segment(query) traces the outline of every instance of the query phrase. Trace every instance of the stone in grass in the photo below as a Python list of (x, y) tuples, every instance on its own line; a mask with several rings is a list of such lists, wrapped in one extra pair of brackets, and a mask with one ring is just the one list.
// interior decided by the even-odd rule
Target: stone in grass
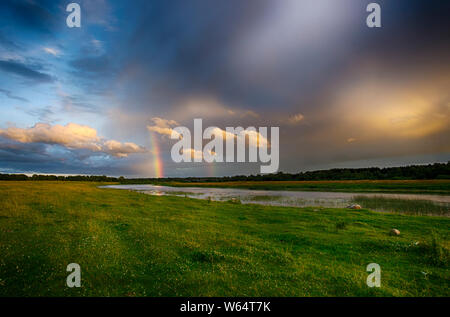
[(397, 236), (401, 235), (400, 234), (400, 231), (397, 229), (394, 228), (390, 230), (390, 235)]
[(347, 208), (352, 209), (362, 209), (362, 207), (358, 204), (353, 204), (349, 206), (347, 206)]

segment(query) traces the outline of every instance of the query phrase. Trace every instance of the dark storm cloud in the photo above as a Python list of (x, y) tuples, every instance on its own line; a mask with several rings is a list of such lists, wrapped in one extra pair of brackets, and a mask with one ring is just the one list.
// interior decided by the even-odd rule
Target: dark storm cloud
[[(219, 3), (206, 1), (171, 1), (143, 3), (137, 6), (140, 10), (135, 31), (126, 45), (120, 44), (127, 59), (129, 69), (133, 71), (137, 79), (135, 83), (141, 91), (143, 104), (151, 96), (162, 94), (161, 100), (176, 102), (178, 96), (207, 92), (215, 95), (231, 103), (243, 103), (258, 109), (276, 106), (289, 107), (298, 100), (306, 101), (322, 90), (329, 81), (335, 81), (340, 76), (340, 72), (350, 67), (355, 60), (368, 55), (376, 55), (391, 59), (393, 64), (419, 58), (429, 51), (448, 46), (449, 25), (447, 15), (442, 13), (448, 10), (449, 4), (441, 1), (381, 1), (384, 28), (375, 30), (365, 27), (366, 5), (371, 1), (341, 1), (332, 8), (356, 8), (351, 27), (346, 32), (355, 34), (354, 40), (346, 41), (344, 33), (342, 40), (337, 39), (336, 46), (317, 46), (320, 50), (308, 51), (308, 47), (299, 46), (286, 60), (274, 58), (271, 65), (264, 64), (264, 60), (252, 62), (235, 55), (237, 43), (249, 29), (262, 25), (265, 17), (273, 13), (277, 6), (271, 1), (228, 1)], [(327, 25), (324, 17), (322, 21), (312, 22), (316, 28), (323, 27), (325, 32), (333, 32), (334, 24)], [(298, 18), (302, 19), (302, 6), (298, 5)], [(285, 30), (280, 30), (279, 38), (286, 36)]]
[(67, 151), (58, 155), (59, 156), (53, 155), (47, 151), (48, 145), (36, 143), (34, 144), (25, 144), (6, 142), (0, 138), (0, 165), (2, 169), (10, 170), (12, 172), (51, 172), (58, 173), (63, 172), (69, 168), (82, 165), (77, 157), (73, 155), (74, 153)]
[(48, 155), (45, 154), (45, 146), (42, 144), (32, 144), (26, 145), (10, 141), (2, 138), (0, 138), (0, 161), (9, 163), (18, 162), (27, 163), (39, 161), (44, 161), (49, 159)]
[[(127, 97), (122, 110), (129, 114), (132, 110), (139, 119), (127, 131), (145, 123), (145, 116), (163, 116), (189, 125), (195, 116), (207, 118), (206, 105), (194, 114), (184, 104), (187, 99), (206, 96), (235, 112), (252, 111), (259, 116), (246, 117), (221, 115), (207, 123), (220, 126), (277, 125), (281, 127), (281, 169), (293, 171), (319, 164), (329, 164), (352, 160), (447, 151), (441, 140), (448, 132), (442, 128), (411, 140), (385, 135), (376, 142), (352, 141), (372, 127), (367, 121), (374, 113), (364, 112), (362, 117), (351, 116), (369, 100), (358, 99), (358, 94), (347, 100), (353, 104), (347, 109), (336, 99), (353, 84), (361, 93), (375, 88), (379, 97), (390, 83), (403, 82), (402, 93), (415, 92), (409, 97), (422, 98), (430, 102), (429, 108), (411, 108), (410, 112), (420, 112), (422, 122), (414, 122), (417, 128), (432, 124), (442, 125), (448, 115), (445, 108), (437, 106), (432, 98), (442, 100), (445, 89), (445, 74), (449, 74), (449, 2), (435, 1), (378, 1), (382, 8), (382, 29), (371, 29), (366, 26), (366, 6), (370, 1), (287, 1), (282, 3), (273, 1), (230, 1), (224, 2), (192, 1), (138, 2), (139, 12), (130, 8), (124, 16), (132, 16), (135, 23), (128, 24), (125, 37), (118, 36), (112, 50), (120, 57), (122, 68), (118, 76), (120, 84), (118, 88)], [(397, 107), (395, 102), (409, 102), (408, 97), (398, 100), (391, 95), (388, 101), (380, 99), (380, 103), (389, 102), (393, 112)], [(436, 84), (436, 90), (430, 98), (422, 81)], [(305, 116), (297, 124), (291, 124), (290, 119), (299, 113)], [(399, 116), (389, 113), (385, 120), (401, 120)], [(406, 132), (393, 125), (393, 132), (400, 134)], [(376, 111), (378, 104), (372, 101), (372, 109)], [(283, 10), (283, 6), (291, 6), (292, 10)], [(432, 119), (435, 114), (442, 119)]]
[(3, 19), (0, 25), (8, 26), (7, 22), (14, 24), (15, 26), (28, 31), (33, 32), (50, 34), (55, 28), (57, 24), (57, 20), (50, 8), (54, 8), (56, 3), (53, 1), (37, 1), (39, 2), (23, 0), (2, 0), (0, 3), (0, 10), (3, 14), (2, 15)]
[(18, 172), (27, 172), (35, 170), (35, 169), (44, 171), (46, 168), (50, 170), (54, 167), (64, 165), (67, 160), (63, 157), (55, 158), (46, 151), (47, 145), (37, 143), (29, 144), (23, 144), (0, 138), (0, 166), (2, 170), (15, 173)]
[[(262, 14), (267, 8), (267, 1), (230, 1), (224, 2), (192, 1), (188, 2), (178, 1), (166, 2), (143, 2), (138, 6), (140, 9), (136, 25), (131, 37), (124, 39), (123, 52), (126, 60), (125, 69), (135, 73), (139, 78), (134, 82), (143, 94), (142, 99), (143, 104), (147, 97), (146, 92), (153, 95), (160, 94), (160, 100), (167, 104), (176, 99), (178, 95), (193, 94), (207, 91), (212, 92), (220, 89), (233, 91), (238, 88), (239, 82), (235, 82), (236, 78), (229, 67), (232, 58), (230, 50), (234, 41), (246, 24), (251, 23), (254, 17)], [(147, 82), (150, 82), (150, 91), (148, 87)]]
[(54, 81), (53, 77), (45, 73), (43, 73), (37, 70), (33, 69), (33, 67), (16, 61), (6, 60), (0, 60), (0, 70), (20, 76), (38, 83), (48, 83)]
[(450, 13), (450, 2), (437, 0), (425, 1), (416, 0), (410, 1), (404, 0), (400, 1), (379, 1), (382, 8), (382, 18), (383, 28), (377, 29), (361, 28), (361, 34), (352, 53), (348, 57), (357, 61), (362, 58), (368, 58), (376, 59), (386, 67), (391, 68), (393, 72), (403, 73), (421, 67), (446, 63), (449, 61), (450, 39), (450, 23), (448, 17)]
[(52, 145), (40, 143), (22, 143), (16, 142), (6, 139), (0, 137), (0, 172), (15, 173), (42, 173), (97, 174), (95, 175), (104, 174), (118, 176), (123, 174), (128, 175), (132, 172), (126, 161), (122, 160), (116, 160), (106, 155), (99, 153), (94, 153), (88, 150), (74, 150), (58, 145)]
[[(0, 6), (0, 43), (9, 53), (0, 58), (0, 71), (26, 78), (33, 82), (57, 82), (60, 88), (52, 98), (61, 102), (61, 109), (51, 108), (52, 113), (45, 112), (46, 103), (32, 114), (40, 118), (59, 117), (84, 113), (88, 118), (101, 118), (98, 124), (115, 138), (129, 138), (142, 142), (149, 137), (146, 127), (152, 117), (162, 117), (189, 126), (195, 117), (205, 118), (205, 125), (230, 126), (279, 126), (281, 137), (281, 170), (296, 171), (318, 165), (329, 166), (347, 161), (372, 162), (388, 158), (448, 153), (448, 98), (450, 71), (450, 38), (449, 1), (424, 0), (379, 0), (382, 10), (382, 29), (369, 29), (366, 24), (368, 0), (283, 0), (233, 0), (225, 1), (191, 0), (146, 1), (138, 0), (130, 4), (120, 1), (81, 1), (83, 27), (77, 30), (65, 27), (65, 1), (1, 1)], [(69, 153), (47, 152), (51, 157), (46, 164), (41, 156), (25, 168), (48, 164), (40, 170), (82, 173), (98, 168), (94, 173), (117, 170), (131, 174), (133, 165), (150, 166), (149, 162), (133, 158), (116, 163), (99, 157), (82, 159)], [(160, 137), (159, 142), (167, 170), (181, 176), (187, 173), (202, 174), (205, 169), (187, 166), (179, 169), (170, 160), (170, 142)], [(42, 68), (43, 59), (15, 58), (25, 52), (42, 52), (44, 46), (58, 49), (62, 54), (45, 56), (46, 66)], [(248, 165), (232, 165), (216, 169), (224, 175), (257, 171)], [(11, 86), (4, 86), (0, 92), (5, 96), (21, 98)], [(64, 157), (63, 161), (53, 161), (57, 157)], [(19, 157), (27, 156), (16, 152)]]
[[(278, 107), (288, 107), (301, 98), (306, 98), (301, 93), (310, 93), (312, 88), (318, 91), (332, 73), (347, 66), (342, 59), (343, 53), (336, 54), (335, 61), (322, 52), (318, 53), (310, 51), (303, 53), (300, 49), (286, 58), (281, 57), (268, 60), (263, 57), (245, 56), (245, 42), (253, 39), (250, 30), (258, 30), (259, 26), (269, 25), (271, 20), (264, 20), (276, 10), (277, 4), (272, 1), (232, 1), (222, 2), (194, 1), (168, 1), (138, 6), (142, 9), (137, 19), (137, 26), (129, 40), (125, 38), (124, 52), (127, 63), (124, 71), (133, 74), (133, 89), (141, 92), (134, 96), (137, 105), (167, 108), (186, 96), (200, 94), (213, 95), (230, 105), (243, 104), (254, 109)], [(281, 30), (277, 36), (283, 38), (289, 30)], [(298, 5), (299, 19), (303, 19), (301, 5)], [(256, 56), (265, 54), (262, 47), (261, 52), (255, 51)], [(342, 5), (346, 7), (350, 2), (344, 1)], [(320, 26), (320, 21), (313, 22)]]

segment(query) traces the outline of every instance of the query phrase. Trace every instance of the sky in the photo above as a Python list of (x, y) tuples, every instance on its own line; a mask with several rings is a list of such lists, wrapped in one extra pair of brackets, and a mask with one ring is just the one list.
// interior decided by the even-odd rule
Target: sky
[(85, 174), (137, 177), (217, 176), (259, 173), (261, 163), (174, 163), (169, 152), (176, 141), (169, 136), (175, 126), (192, 128), (194, 118), (202, 118), (204, 127), (280, 127), (280, 171), (294, 173), (302, 171), (340, 167), (396, 166), (450, 161), (450, 2), (433, 0), (376, 1), (381, 7), (381, 28), (368, 28), (366, 22), (368, 0), (236, 0), (218, 1), (202, 0), (132, 1), (97, 0), (75, 1), (81, 6), (81, 28), (68, 28), (66, 6), (72, 1), (2, 0), (0, 6), (0, 173)]

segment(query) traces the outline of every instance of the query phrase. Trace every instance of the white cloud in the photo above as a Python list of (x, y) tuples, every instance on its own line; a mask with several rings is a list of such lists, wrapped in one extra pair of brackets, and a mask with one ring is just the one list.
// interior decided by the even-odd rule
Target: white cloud
[(104, 141), (103, 150), (103, 151), (114, 156), (119, 157), (126, 157), (129, 155), (128, 154), (144, 152), (143, 148), (133, 143), (129, 142), (122, 143), (114, 140), (109, 140), (105, 142)]
[[(197, 159), (195, 158), (202, 159), (203, 157), (203, 152), (201, 151), (190, 148), (186, 149), (182, 149), (182, 153), (185, 157), (186, 158), (190, 156), (191, 159), (193, 160)], [(209, 153), (212, 154), (212, 152)]]
[[(232, 139), (243, 140), (245, 143), (245, 139), (247, 136), (250, 146), (255, 145), (256, 147), (265, 146), (270, 147), (270, 144), (267, 138), (260, 133), (256, 131), (246, 129), (241, 131), (237, 130), (237, 129), (231, 132), (229, 132), (215, 126), (212, 132), (216, 137), (220, 137), (224, 140), (232, 138)], [(147, 128), (149, 131), (158, 133), (158, 134), (171, 136), (174, 132), (180, 139), (181, 135), (180, 136), (172, 127), (179, 124), (174, 120), (169, 120), (156, 117), (151, 119), (155, 124), (152, 126), (148, 125)]]
[(172, 129), (172, 126), (178, 125), (178, 123), (174, 120), (168, 120), (157, 117), (153, 117), (152, 120), (154, 124), (153, 126), (148, 125), (147, 128), (149, 131), (158, 133), (158, 134), (171, 136), (173, 132), (174, 133), (177, 134), (177, 132)]
[(234, 138), (240, 140), (244, 140), (244, 142), (247, 135), (249, 142), (250, 145), (254, 144), (257, 146), (255, 147), (265, 146), (270, 147), (269, 141), (260, 133), (256, 131), (250, 130), (243, 130), (239, 132), (237, 131), (229, 132), (220, 128), (216, 127), (215, 129), (214, 127), (213, 134), (216, 136), (221, 136), (223, 140), (224, 139)]
[(70, 149), (87, 149), (96, 152), (102, 152), (117, 157), (126, 157), (130, 154), (135, 153), (143, 153), (145, 149), (133, 143), (128, 142), (122, 143), (115, 140), (107, 140), (97, 135), (97, 131), (89, 126), (81, 125), (70, 123), (64, 126), (60, 125), (52, 125), (44, 123), (38, 123), (32, 127), (24, 129), (15, 127), (10, 127), (6, 129), (0, 129), (0, 136), (22, 143), (34, 143), (57, 144)]
[(54, 56), (57, 57), (61, 55), (61, 52), (59, 50), (49, 47), (44, 47), (43, 49), (45, 52)]

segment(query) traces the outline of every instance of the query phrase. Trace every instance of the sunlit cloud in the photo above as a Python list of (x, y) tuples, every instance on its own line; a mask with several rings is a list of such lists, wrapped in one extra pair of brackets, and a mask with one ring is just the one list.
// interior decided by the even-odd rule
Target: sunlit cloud
[(136, 153), (140, 153), (145, 152), (143, 148), (135, 144), (130, 142), (126, 142), (122, 143), (114, 140), (107, 140), (109, 141), (105, 141), (103, 147), (103, 151), (114, 156), (121, 157), (126, 157), (130, 154)]
[(45, 52), (54, 56), (57, 57), (61, 55), (61, 52), (58, 50), (54, 48), (48, 47), (44, 47), (43, 49)]
[(175, 111), (171, 115), (180, 121), (189, 120), (196, 117), (200, 117), (204, 119), (221, 118), (232, 117), (238, 114), (236, 110), (226, 106), (219, 101), (215, 98), (210, 96), (196, 96), (187, 98), (182, 101), (176, 106)]
[(230, 106), (225, 104), (213, 96), (197, 95), (184, 98), (174, 106), (174, 108), (168, 115), (178, 121), (181, 122), (195, 118), (220, 120), (227, 119), (233, 120), (238, 119), (257, 119), (261, 117), (256, 111), (236, 105)]
[(445, 86), (449, 81), (438, 77), (431, 83), (418, 79), (413, 79), (409, 82), (393, 83), (372, 80), (362, 81), (348, 89), (344, 89), (337, 100), (336, 114), (340, 113), (339, 121), (354, 130), (359, 130), (366, 140), (378, 139), (382, 136), (398, 139), (415, 139), (425, 137), (448, 130), (450, 123), (450, 111), (448, 107), (448, 94), (445, 90)]
[(291, 124), (296, 124), (300, 122), (304, 119), (304, 115), (300, 113), (294, 115), (290, 117), (289, 116), (288, 122)]
[(15, 127), (9, 127), (5, 129), (0, 129), (0, 136), (21, 143), (35, 143), (54, 144), (63, 146), (69, 149), (86, 149), (95, 152), (102, 152), (117, 157), (126, 157), (130, 154), (135, 153), (143, 153), (145, 149), (133, 143), (128, 142), (122, 143), (118, 141), (105, 139), (97, 135), (97, 131), (89, 126), (70, 123), (64, 126), (60, 125), (52, 125), (44, 123), (37, 123), (32, 127), (23, 129)]
[(174, 126), (179, 124), (174, 120), (168, 120), (157, 117), (155, 117), (151, 119), (153, 120), (154, 125), (148, 125), (147, 128), (149, 131), (159, 133), (157, 134), (165, 135), (170, 137), (172, 133), (176, 133), (174, 134), (179, 137), (179, 133), (175, 131), (171, 128)]
[[(242, 128), (242, 130), (236, 130), (232, 132), (227, 131), (217, 127), (212, 127), (211, 134), (216, 138), (220, 138), (224, 142), (227, 140), (231, 139), (245, 142), (246, 138), (248, 140), (249, 146), (261, 147), (263, 146), (270, 147), (270, 144), (267, 138), (263, 136), (260, 132), (254, 130)], [(161, 135), (165, 135), (169, 136), (173, 135), (177, 138), (181, 138), (183, 136), (173, 129), (173, 125), (178, 124), (173, 120), (168, 120), (160, 118), (152, 118), (155, 125), (151, 126), (147, 126), (147, 129), (152, 132), (155, 132)]]
[(197, 150), (190, 148), (186, 148), (188, 149), (182, 149), (181, 151), (186, 160), (190, 158), (191, 160), (200, 159), (200, 160), (203, 159), (203, 151), (199, 150)]

